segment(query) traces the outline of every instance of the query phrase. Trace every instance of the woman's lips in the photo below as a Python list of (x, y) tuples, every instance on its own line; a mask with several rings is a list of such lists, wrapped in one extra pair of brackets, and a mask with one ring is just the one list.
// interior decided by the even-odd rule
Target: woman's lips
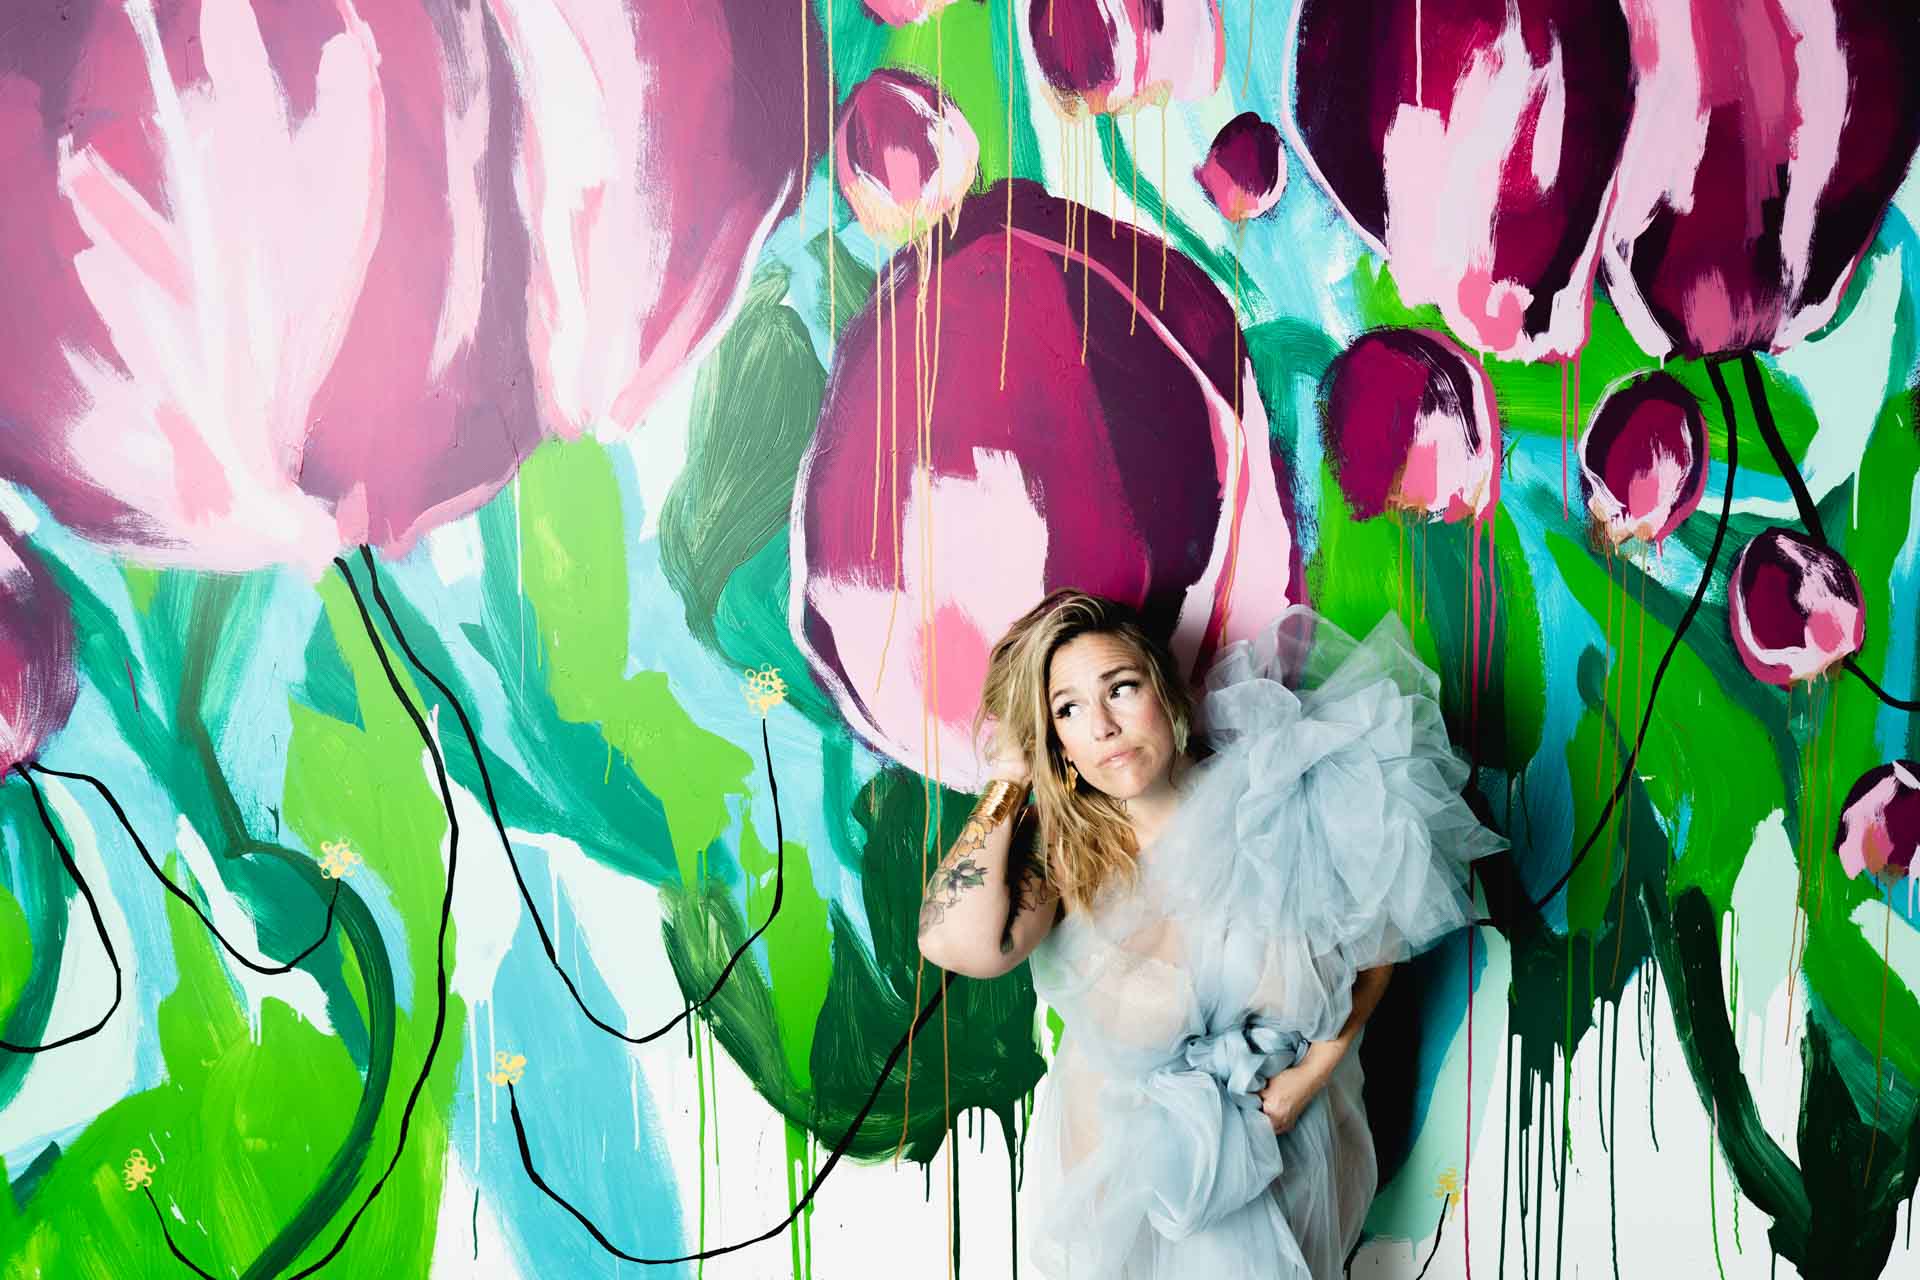
[(1101, 767), (1109, 768), (1125, 760), (1135, 753), (1135, 749), (1126, 749), (1104, 758), (1101, 762)]

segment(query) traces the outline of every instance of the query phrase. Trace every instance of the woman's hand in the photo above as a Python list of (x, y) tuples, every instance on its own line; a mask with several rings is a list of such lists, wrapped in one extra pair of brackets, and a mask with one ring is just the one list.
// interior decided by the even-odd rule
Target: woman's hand
[(1024, 753), (1001, 732), (1001, 725), (997, 719), (988, 718), (983, 726), (987, 743), (987, 777), (1026, 785), (1031, 782), (1030, 768)]
[(1303, 1063), (1298, 1063), (1272, 1076), (1258, 1091), (1262, 1108), (1277, 1135), (1289, 1132), (1295, 1125), (1304, 1111), (1326, 1086), (1326, 1078), (1320, 1071)]

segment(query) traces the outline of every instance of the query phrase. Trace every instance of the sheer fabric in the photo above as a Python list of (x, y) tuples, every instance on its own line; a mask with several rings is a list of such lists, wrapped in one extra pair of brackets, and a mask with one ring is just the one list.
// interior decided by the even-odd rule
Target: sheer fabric
[(1216, 753), (1187, 772), (1178, 813), (1141, 857), (1137, 885), (1105, 890), (1090, 911), (1066, 916), (1031, 955), (1034, 988), (1067, 1024), (1062, 1043), (1038, 1094), (1023, 1191), (1030, 1265), (1050, 1280), (1332, 1280), (1358, 1236), (1378, 1181), (1357, 1053), (1350, 1051), (1289, 1134), (1274, 1135), (1257, 1090), (1316, 1041), (1336, 1037), (1350, 1013), (1353, 979), (1360, 969), (1407, 958), (1472, 919), (1465, 865), (1506, 845), (1476, 820), (1458, 793), (1469, 768), (1450, 748), (1438, 704), (1439, 683), (1392, 614), (1359, 643), (1305, 606), (1294, 606), (1257, 638), (1223, 650), (1200, 689), (1199, 727)]

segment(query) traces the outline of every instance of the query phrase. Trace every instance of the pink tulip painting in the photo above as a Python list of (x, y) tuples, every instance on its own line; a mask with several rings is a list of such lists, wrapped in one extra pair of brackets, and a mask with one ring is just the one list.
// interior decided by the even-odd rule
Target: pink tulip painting
[(1843, 803), (1835, 849), (1849, 878), (1866, 873), (1890, 885), (1920, 879), (1920, 791), (1920, 763), (1910, 760), (1897, 760), (1866, 771), (1853, 785)]
[(1036, 63), (1059, 108), (1069, 116), (1119, 114), (1144, 106), (1204, 98), (1218, 88), (1224, 69), (1224, 30), (1217, 0), (1030, 0), (1028, 30)]
[(1265, 214), (1278, 202), (1286, 182), (1286, 163), (1278, 129), (1251, 111), (1241, 113), (1221, 128), (1210, 147), (1206, 159), (1195, 170), (1196, 179), (1223, 217), (1237, 226)]
[(77, 681), (73, 654), (74, 634), (67, 602), (35, 555), (11, 528), (0, 522), (0, 781), (16, 766), (34, 761), (44, 740), (64, 726), (77, 698)]
[(888, 25), (901, 26), (921, 23), (934, 16), (951, 4), (954, 0), (862, 0), (863, 5), (875, 19)]
[(142, 563), (234, 571), (287, 562), (317, 575), (343, 546), (369, 541), (400, 555), (425, 531), (486, 501), (536, 441), (517, 287), (500, 288), (524, 259), (524, 235), (500, 216), (508, 120), (497, 117), (482, 15), (470, 7), (383, 0), (256, 9), (244, 0), (204, 0), (198, 5), (101, 5), (83, 22), (61, 22), (51, 9), (15, 19), (8, 45), (20, 53), (0, 73), (0, 151), (16, 184), (0, 216), (0, 257), (13, 284), (0, 308), (10, 359), (0, 371), (0, 472), (29, 486), (66, 525)]
[(1870, 245), (1920, 141), (1920, 7), (1874, 0), (1626, 0), (1638, 92), (1602, 253), (1608, 292), (1637, 343), (1652, 357), (1784, 350), (1824, 326), (1835, 314), (1854, 270)]
[(777, 221), (797, 208), (806, 176), (826, 147), (830, 109), (823, 45), (817, 24), (783, 15), (791, 35), (772, 34), (768, 8), (757, 0), (653, 4), (633, 0), (486, 0), (504, 35), (521, 101), (514, 183), (532, 240), (527, 322), (542, 418), (550, 430), (570, 439), (588, 431), (610, 438), (632, 430), (669, 385), (706, 352), (739, 307), (753, 262)]
[(1864, 641), (1865, 614), (1861, 586), (1851, 567), (1835, 552), (1791, 531), (1775, 528), (1757, 535), (1738, 555), (1729, 580), (1729, 623), (1736, 652), (1754, 678), (1781, 688), (1816, 678), (1859, 651)]
[[(1251, 635), (1300, 594), (1298, 551), (1258, 392), (1235, 358), (1237, 331), (1229, 303), (1196, 263), (1170, 251), (1165, 300), (1129, 285), (1130, 240), (1114, 238), (1100, 213), (1074, 209), (1093, 231), (1063, 245), (1068, 207), (1029, 181), (967, 200), (941, 266), (942, 344), (936, 369), (890, 361), (899, 312), (870, 306), (842, 334), (814, 439), (802, 463), (791, 530), (790, 631), (852, 728), (882, 755), (955, 786), (972, 786), (979, 771), (970, 729), (992, 640), (1047, 591), (1069, 584), (1138, 603), (1191, 670), (1223, 643)], [(897, 260), (882, 296), (915, 291), (924, 265), (913, 254)], [(1003, 304), (1012, 308), (1005, 391), (981, 371), (1000, 364)], [(930, 397), (930, 429), (913, 435), (910, 413)], [(1235, 429), (1234, 397), (1243, 403), (1244, 431)]]
[(1354, 517), (1364, 520), (1393, 509), (1447, 522), (1486, 516), (1499, 499), (1501, 448), (1491, 382), (1480, 363), (1444, 335), (1431, 330), (1381, 329), (1362, 335), (1334, 360), (1325, 378), (1322, 421), (1328, 457)]
[(875, 72), (850, 90), (840, 109), (835, 140), (835, 164), (839, 185), (857, 220), (876, 242), (893, 247), (921, 239), (941, 220), (954, 218), (978, 171), (979, 141), (958, 107), (932, 83), (907, 71), (884, 69)]
[(1614, 0), (1302, 0), (1294, 12), (1282, 97), (1289, 140), (1311, 174), (1373, 250), (1388, 259), (1405, 302), (1437, 305), (1451, 330), (1476, 350), (1518, 360), (1569, 358), (1585, 344), (1600, 235), (1633, 99), (1628, 24)]
[(1589, 509), (1610, 545), (1617, 547), (1630, 538), (1658, 546), (1698, 507), (1705, 490), (1708, 455), (1706, 429), (1698, 402), (1675, 377), (1660, 370), (1630, 378), (1603, 395), (1578, 443), (1581, 472), (1587, 488)]

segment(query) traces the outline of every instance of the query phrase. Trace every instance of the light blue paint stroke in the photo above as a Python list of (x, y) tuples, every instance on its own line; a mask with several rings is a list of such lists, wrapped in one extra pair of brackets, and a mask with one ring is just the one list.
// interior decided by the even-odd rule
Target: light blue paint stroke
[[(536, 1166), (551, 1186), (597, 1223), (617, 1246), (642, 1256), (674, 1256), (695, 1250), (695, 1225), (684, 1216), (698, 1207), (682, 1204), (673, 1163), (691, 1164), (698, 1156), (696, 1118), (663, 1114), (639, 1076), (638, 1103), (641, 1145), (633, 1145), (635, 1095), (628, 1046), (598, 1031), (575, 1009), (542, 952), (525, 912), (492, 986), (493, 1046), (529, 1059), (518, 1091)], [(467, 1037), (448, 1114), (453, 1150), (471, 1167), (477, 1138), (479, 1154), (475, 1182), (492, 1208), (523, 1276), (614, 1277), (622, 1264), (530, 1182), (522, 1166), (504, 1091), (499, 1094), (497, 1121), (486, 1026), (480, 1025), (477, 1044), (483, 1060), (472, 1062), (473, 1035)], [(604, 1013), (619, 1007), (588, 950), (565, 959), (587, 1005)], [(532, 883), (551, 877), (545, 850), (519, 843), (515, 851)], [(683, 1055), (686, 1041), (681, 1027), (632, 1052), (644, 1055)], [(667, 1280), (694, 1275), (691, 1265), (645, 1267), (646, 1274)], [(563, 906), (550, 923), (557, 936), (580, 931)], [(777, 1238), (757, 1247), (785, 1260), (786, 1244)], [(680, 1003), (678, 992), (663, 993), (662, 1005)], [(477, 1064), (480, 1096), (472, 1094)]]

